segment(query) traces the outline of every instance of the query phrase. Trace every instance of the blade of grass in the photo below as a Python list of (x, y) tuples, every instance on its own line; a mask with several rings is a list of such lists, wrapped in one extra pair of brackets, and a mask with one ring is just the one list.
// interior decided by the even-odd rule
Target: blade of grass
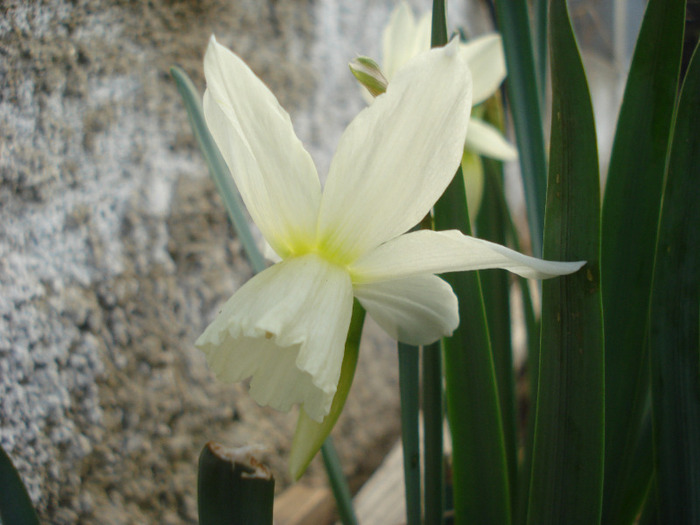
[(528, 523), (540, 525), (571, 524), (591, 525), (599, 522), (602, 502), (604, 438), (604, 360), (601, 305), (599, 281), (599, 232), (600, 198), (595, 126), (587, 82), (571, 25), (565, 0), (552, 0), (550, 4), (550, 33), (552, 84), (553, 95), (550, 170), (548, 181), (544, 257), (553, 260), (587, 260), (587, 265), (575, 274), (542, 282), (542, 315), (540, 361), (535, 432), (529, 502)]
[(650, 313), (650, 349), (654, 440), (660, 523), (700, 523), (700, 389), (700, 205), (700, 135), (696, 124), (700, 121), (700, 53), (697, 46), (685, 75), (676, 113), (659, 224)]
[(544, 222), (546, 179), (547, 170), (541, 112), (538, 76), (534, 61), (527, 1), (497, 0), (496, 5), (499, 30), (503, 39), (508, 75), (505, 83), (512, 112), (526, 201), (528, 222), (531, 236), (532, 250), (535, 256), (540, 256), (542, 252), (542, 237)]
[(650, 0), (639, 35), (625, 91), (613, 148), (603, 204), (601, 252), (601, 279), (605, 319), (606, 373), (606, 445), (603, 523), (630, 523), (639, 511), (649, 481), (641, 483), (630, 472), (638, 468), (637, 459), (647, 461), (646, 475), (651, 476), (651, 449), (639, 459), (633, 455), (649, 393), (649, 377), (647, 343), (647, 323), (658, 219), (669, 139), (678, 83), (685, 14), (685, 0)]
[(442, 525), (444, 521), (444, 478), (443, 425), (444, 417), (442, 387), (443, 389), (442, 357), (440, 343), (435, 343), (423, 348), (422, 359), (423, 396), (424, 448), (425, 467), (424, 476), (425, 481), (424, 496), (424, 525)]

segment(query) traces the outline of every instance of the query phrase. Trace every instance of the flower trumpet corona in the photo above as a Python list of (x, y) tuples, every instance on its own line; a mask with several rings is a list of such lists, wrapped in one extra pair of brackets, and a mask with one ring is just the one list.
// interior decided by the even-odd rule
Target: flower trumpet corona
[(427, 344), (451, 333), (459, 324), (457, 300), (451, 289), (436, 273), (501, 267), (527, 277), (544, 278), (574, 272), (583, 264), (550, 262), (528, 257), (503, 247), (453, 231), (408, 231), (428, 213), (450, 182), (460, 162), (471, 106), (471, 83), (469, 71), (454, 43), (416, 56), (397, 73), (387, 91), (354, 119), (341, 137), (323, 191), (313, 161), (296, 136), (289, 117), (273, 95), (240, 58), (211, 38), (204, 64), (207, 87), (204, 97), (204, 111), (208, 126), (229, 167), (250, 214), (280, 261), (252, 278), (234, 294), (196, 343), (205, 354), (210, 367), (220, 380), (232, 382), (251, 378), (250, 394), (258, 403), (285, 411), (298, 402), (310, 417), (320, 422), (328, 412), (337, 387), (354, 296), (390, 335), (409, 344)]

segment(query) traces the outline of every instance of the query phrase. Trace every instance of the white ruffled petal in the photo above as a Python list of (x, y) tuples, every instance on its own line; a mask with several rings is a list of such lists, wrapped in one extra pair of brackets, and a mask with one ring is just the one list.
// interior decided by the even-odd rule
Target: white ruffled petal
[(321, 187), (312, 159), (295, 134), (289, 116), (266, 86), (238, 56), (217, 43), (212, 35), (205, 57), (204, 65), (207, 87), (204, 97), (204, 111), (208, 126), (228, 166), (250, 214), (273, 249), (282, 257), (301, 251), (314, 240)]
[(573, 273), (584, 265), (586, 261), (572, 262), (559, 262), (547, 261), (527, 256), (497, 244), (465, 235), (456, 230), (440, 231), (421, 230), (405, 234), (382, 245), (371, 251), (351, 265), (350, 270), (354, 284), (397, 279), (425, 273), (440, 273), (498, 268), (505, 269), (524, 277), (542, 279)]
[(422, 274), (403, 279), (367, 284), (361, 284), (354, 287), (355, 295), (370, 315), (390, 336), (399, 341), (415, 345), (429, 344), (444, 336), (450, 336), (459, 324), (458, 301), (450, 286), (437, 276)]
[(497, 128), (483, 121), (472, 117), (470, 122), (465, 141), (465, 149), (472, 151), (481, 155), (503, 161), (510, 161), (517, 160), (518, 156), (518, 150), (508, 142)]
[(240, 381), (252, 376), (250, 394), (257, 402), (281, 410), (288, 410), (294, 403), (301, 403), (311, 418), (320, 421), (328, 412), (337, 386), (352, 309), (352, 287), (346, 271), (325, 261), (313, 254), (289, 259), (266, 269), (246, 283), (224, 306), (221, 312), (195, 343), (205, 354), (210, 367), (219, 380), (230, 382)]
[(324, 190), (319, 215), (319, 240), (324, 251), (341, 261), (348, 262), (383, 242), (408, 230), (425, 216), (453, 178), (461, 159), (471, 105), (470, 75), (453, 43), (444, 48), (438, 48), (419, 55), (403, 67), (389, 84), (387, 92), (380, 96), (354, 119), (341, 138)]
[(504, 52), (500, 35), (494, 33), (479, 37), (461, 45), (461, 52), (471, 70), (473, 79), (473, 105), (479, 104), (494, 94), (506, 77), (506, 68)]

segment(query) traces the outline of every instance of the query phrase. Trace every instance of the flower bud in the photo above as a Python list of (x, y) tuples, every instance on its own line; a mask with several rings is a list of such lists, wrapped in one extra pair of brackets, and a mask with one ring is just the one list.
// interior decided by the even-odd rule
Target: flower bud
[(374, 97), (375, 97), (385, 92), (387, 87), (388, 83), (379, 66), (375, 61), (367, 57), (362, 56), (355, 59), (349, 63), (349, 67), (352, 73), (355, 77), (369, 92)]

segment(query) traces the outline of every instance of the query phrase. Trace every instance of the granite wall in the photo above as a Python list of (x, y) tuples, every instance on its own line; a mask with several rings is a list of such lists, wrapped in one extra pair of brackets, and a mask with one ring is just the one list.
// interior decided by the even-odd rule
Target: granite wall
[[(186, 115), (167, 68), (179, 63), (203, 90), (202, 57), (210, 33), (239, 53), (276, 93), (324, 173), (341, 130), (364, 104), (345, 64), (358, 53), (378, 56), (381, 25), (386, 22), (392, 2), (311, 0), (157, 0), (143, 1), (70, 0), (4, 1), (0, 4), (0, 431), (0, 443), (14, 460), (45, 523), (196, 523), (195, 485), (197, 456), (205, 440), (216, 439), (228, 445), (259, 443), (268, 448), (265, 458), (276, 472), (279, 489), (289, 484), (285, 461), (296, 417), (260, 408), (246, 395), (244, 385), (217, 385), (193, 342), (222, 304), (251, 274), (189, 129)], [(338, 446), (348, 474), (356, 481), (373, 469), (394, 439), (398, 428), (396, 354), (393, 346), (370, 328), (347, 409), (337, 429)], [(311, 482), (323, 482), (322, 469), (315, 463), (310, 472)]]

